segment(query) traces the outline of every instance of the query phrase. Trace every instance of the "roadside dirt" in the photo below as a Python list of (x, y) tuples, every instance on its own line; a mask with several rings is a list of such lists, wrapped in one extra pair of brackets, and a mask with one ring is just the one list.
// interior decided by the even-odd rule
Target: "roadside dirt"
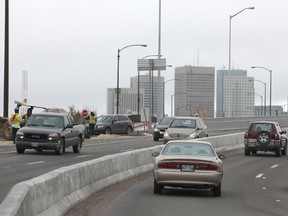
[(128, 189), (150, 178), (153, 176), (152, 172), (148, 172), (142, 174), (138, 176), (127, 180), (113, 185), (105, 188), (95, 193), (85, 200), (81, 202), (69, 210), (65, 215), (66, 216), (106, 216), (109, 210), (114, 199), (115, 199)]

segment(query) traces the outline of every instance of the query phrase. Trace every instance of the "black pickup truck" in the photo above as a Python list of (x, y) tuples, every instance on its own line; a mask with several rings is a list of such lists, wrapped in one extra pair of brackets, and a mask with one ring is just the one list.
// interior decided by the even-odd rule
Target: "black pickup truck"
[(66, 151), (64, 150), (72, 145), (74, 153), (79, 153), (82, 147), (85, 135), (84, 125), (73, 125), (70, 118), (67, 113), (54, 113), (44, 112), (42, 113), (36, 113), (31, 115), (26, 123), (25, 127), (21, 128), (17, 131), (15, 144), (16, 144), (17, 153), (22, 154), (24, 153), (25, 149), (34, 149), (38, 151), (49, 150), (54, 150), (56, 154), (61, 155)]

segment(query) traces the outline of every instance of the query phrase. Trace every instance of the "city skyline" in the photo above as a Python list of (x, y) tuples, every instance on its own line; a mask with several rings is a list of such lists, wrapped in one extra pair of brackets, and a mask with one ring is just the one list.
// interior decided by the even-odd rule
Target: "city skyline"
[[(129, 77), (137, 76), (137, 60), (145, 56), (158, 54), (158, 1), (108, 0), (104, 2), (83, 0), (80, 5), (78, 0), (49, 0), (44, 1), (30, 0), (22, 1), (10, 1), (10, 76), (9, 113), (12, 113), (15, 106), (14, 100), (22, 100), (21, 84), (23, 71), (28, 71), (28, 102), (34, 104), (50, 107), (57, 107), (66, 109), (73, 104), (77, 109), (90, 108), (96, 110), (100, 114), (105, 114), (107, 98), (105, 90), (116, 86), (117, 50), (132, 44), (147, 44), (147, 47), (132, 47), (121, 52), (120, 69), (120, 88), (129, 88)], [(288, 15), (285, 10), (288, 5), (287, 1), (281, 0), (275, 2), (259, 0), (247, 1), (211, 0), (196, 2), (185, 0), (178, 2), (168, 0), (162, 2), (161, 49), (162, 57), (167, 59), (167, 64), (174, 66), (160, 73), (168, 80), (174, 78), (174, 68), (185, 65), (214, 67), (218, 70), (228, 68), (228, 49), (229, 17), (247, 7), (255, 7), (255, 10), (246, 10), (232, 19), (232, 32), (231, 63), (232, 69), (238, 69), (247, 70), (248, 76), (267, 83), (267, 99), (269, 91), (269, 73), (262, 69), (251, 69), (251, 66), (261, 66), (273, 71), (273, 78), (272, 105), (282, 105), (287, 104), (287, 95), (285, 90), (288, 66), (285, 62), (288, 55), (288, 31), (285, 27), (288, 23)], [(4, 30), (0, 38), (0, 101), (3, 102), (4, 44)], [(170, 100), (169, 95), (173, 94), (173, 86), (170, 82), (166, 84), (165, 110), (170, 113)], [(0, 29), (4, 29), (4, 0), (0, 0)], [(263, 85), (255, 82), (255, 92), (263, 92)], [(260, 98), (256, 97), (256, 104), (260, 104)], [(0, 116), (3, 112), (3, 106), (0, 106)]]

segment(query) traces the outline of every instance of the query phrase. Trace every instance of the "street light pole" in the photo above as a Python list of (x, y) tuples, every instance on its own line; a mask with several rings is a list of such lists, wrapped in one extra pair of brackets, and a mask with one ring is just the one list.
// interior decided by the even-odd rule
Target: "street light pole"
[(8, 117), (9, 101), (9, 0), (5, 0), (5, 38), (4, 59), (4, 87), (3, 114), (4, 117)]
[(163, 119), (165, 116), (165, 104), (164, 106), (165, 102), (165, 84), (170, 81), (177, 80), (179, 79), (170, 79), (164, 82), (163, 83)]
[[(266, 70), (270, 73), (270, 106), (269, 104), (270, 108), (269, 113), (271, 117), (271, 113), (272, 109), (271, 107), (272, 101), (272, 70), (270, 70), (264, 67), (258, 66), (253, 66), (251, 67), (252, 69), (259, 68)], [(265, 86), (265, 91), (266, 89), (266, 84)], [(266, 104), (265, 105), (266, 107)]]
[(229, 70), (231, 70), (231, 22), (232, 18), (239, 14), (245, 10), (250, 9), (248, 10), (252, 10), (256, 8), (254, 7), (249, 7), (245, 8), (233, 15), (230, 15), (229, 24)]
[(255, 93), (255, 95), (259, 96), (261, 99), (261, 117), (263, 114), (263, 96), (259, 94)]
[(173, 97), (178, 94), (186, 94), (186, 92), (180, 92), (176, 93), (172, 95), (171, 96), (171, 116), (173, 116)]
[(264, 116), (266, 116), (266, 83), (259, 80), (254, 80), (257, 81), (263, 84), (264, 86)]
[(129, 45), (124, 47), (120, 49), (118, 49), (117, 54), (117, 82), (116, 97), (116, 114), (119, 114), (119, 68), (120, 56), (120, 52), (125, 49), (129, 47), (137, 46), (146, 47), (148, 46), (145, 44), (132, 44), (134, 45)]

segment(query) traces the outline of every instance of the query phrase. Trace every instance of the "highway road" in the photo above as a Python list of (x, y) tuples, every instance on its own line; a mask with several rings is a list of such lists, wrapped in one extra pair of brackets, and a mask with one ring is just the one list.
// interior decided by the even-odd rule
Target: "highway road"
[(184, 216), (188, 215), (203, 216), (211, 215), (216, 216), (288, 216), (288, 172), (287, 168), (288, 162), (285, 156), (279, 158), (275, 157), (274, 153), (263, 153), (256, 156), (244, 156), (243, 149), (225, 153), (229, 157), (223, 161), (224, 167), (224, 177), (222, 183), (222, 197), (213, 197), (211, 191), (185, 189), (165, 188), (162, 195), (157, 195), (153, 194), (153, 178), (151, 172), (143, 175), (135, 180), (130, 180), (119, 185), (115, 185), (93, 195), (85, 201), (77, 205), (66, 214), (66, 216), (74, 216), (80, 213), (83, 215), (120, 216)]
[(26, 150), (24, 154), (17, 154), (16, 149), (14, 145), (8, 146), (0, 146), (0, 203), (4, 200), (11, 188), (18, 183), (41, 175), (53, 170), (66, 166), (98, 158), (107, 155), (149, 147), (162, 144), (162, 142), (153, 142), (151, 136), (118, 136), (112, 135), (111, 139), (104, 138), (94, 139), (92, 140), (86, 139), (83, 144), (83, 148), (79, 154), (74, 154), (72, 148), (66, 149), (65, 155), (55, 155), (54, 151), (48, 151), (38, 152), (34, 150)]

